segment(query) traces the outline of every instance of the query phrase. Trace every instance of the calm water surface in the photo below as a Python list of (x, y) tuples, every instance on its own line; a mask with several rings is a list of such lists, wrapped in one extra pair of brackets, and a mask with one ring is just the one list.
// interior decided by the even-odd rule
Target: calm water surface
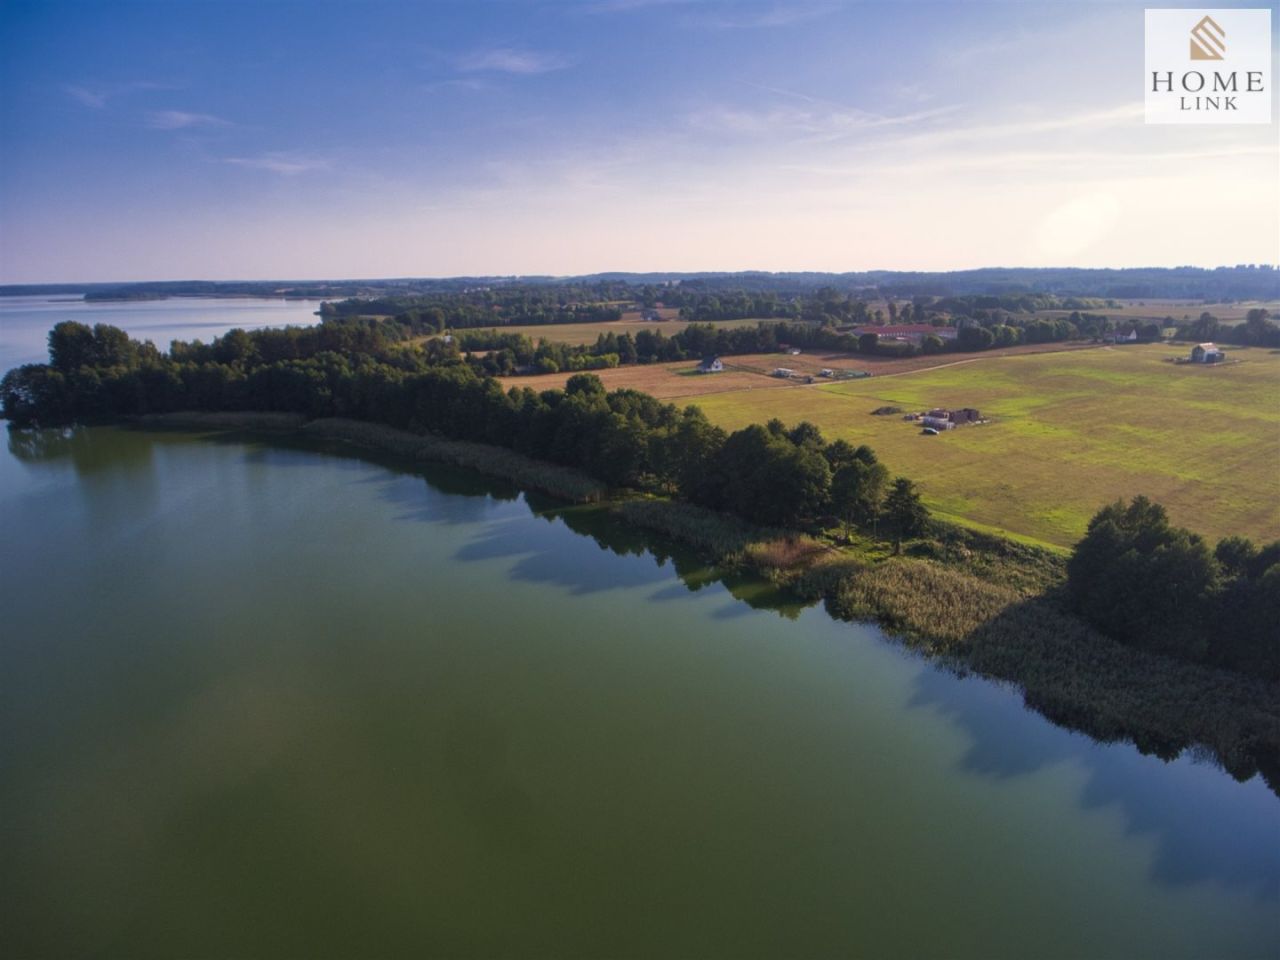
[(1190, 758), (1169, 764), (1052, 727), (1003, 687), (950, 675), (904, 653), (873, 629), (834, 622), (820, 609), (777, 608), (759, 584), (729, 582), (585, 511), (564, 511), (458, 472), (414, 474), (321, 449), (104, 429), (14, 438), (0, 454), (0, 777), (0, 955), (16, 957), (783, 956), (1018, 957), (1275, 956), (1280, 946), (1280, 804), (1258, 779), (1242, 785)]
[(154, 301), (88, 303), (71, 296), (46, 295), (35, 297), (0, 297), (0, 374), (20, 364), (47, 361), (47, 334), (55, 324), (68, 320), (89, 324), (104, 323), (120, 327), (136, 340), (150, 340), (164, 352), (172, 340), (207, 342), (233, 328), (254, 329), (268, 326), (309, 325), (319, 321), (314, 315), (320, 301), (293, 301), (251, 298), (176, 298)]

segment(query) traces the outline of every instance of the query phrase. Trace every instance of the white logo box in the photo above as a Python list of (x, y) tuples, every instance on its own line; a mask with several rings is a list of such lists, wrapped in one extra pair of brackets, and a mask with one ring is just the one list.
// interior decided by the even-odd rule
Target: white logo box
[(1145, 10), (1145, 45), (1144, 78), (1145, 122), (1152, 124), (1263, 124), (1272, 123), (1272, 49), (1270, 8), (1182, 8)]

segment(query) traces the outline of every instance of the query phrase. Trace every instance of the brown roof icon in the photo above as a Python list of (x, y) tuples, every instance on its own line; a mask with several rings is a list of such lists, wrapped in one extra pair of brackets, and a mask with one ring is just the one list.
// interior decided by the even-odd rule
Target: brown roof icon
[(1191, 30), (1190, 43), (1190, 60), (1222, 60), (1225, 52), (1225, 30), (1209, 16), (1205, 15)]

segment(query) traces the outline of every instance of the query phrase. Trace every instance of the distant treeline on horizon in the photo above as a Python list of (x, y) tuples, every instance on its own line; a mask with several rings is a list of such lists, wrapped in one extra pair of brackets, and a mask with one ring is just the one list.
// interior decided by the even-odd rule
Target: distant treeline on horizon
[(124, 300), (176, 296), (245, 296), (319, 299), (406, 296), (514, 285), (576, 285), (614, 288), (621, 297), (633, 292), (632, 288), (671, 286), (707, 291), (736, 290), (794, 296), (824, 288), (894, 297), (1032, 293), (1129, 299), (1140, 298), (1194, 299), (1212, 301), (1280, 299), (1280, 269), (1268, 264), (1212, 268), (1191, 267), (1104, 269), (1066, 268), (986, 268), (951, 272), (873, 271), (838, 273), (810, 272), (664, 272), (642, 273), (609, 272), (578, 276), (516, 276), (311, 280), (227, 281), (166, 281), (119, 283), (0, 284), (0, 296), (83, 294), (88, 299)]

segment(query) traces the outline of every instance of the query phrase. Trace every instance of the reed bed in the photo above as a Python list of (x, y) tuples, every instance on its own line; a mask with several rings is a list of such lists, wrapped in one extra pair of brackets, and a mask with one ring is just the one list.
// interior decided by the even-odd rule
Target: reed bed
[(1186, 749), (1201, 749), (1239, 779), (1261, 771), (1275, 791), (1280, 792), (1280, 688), (1218, 669), (1128, 647), (1106, 637), (1061, 607), (1053, 591), (1030, 597), (1015, 588), (991, 583), (962, 570), (927, 561), (900, 559), (873, 565), (846, 562), (832, 583), (823, 584), (828, 612), (843, 619), (876, 621), (913, 648), (942, 659), (954, 669), (1017, 685), (1028, 705), (1052, 720), (1106, 742), (1129, 739), (1142, 750), (1170, 760)]
[(809, 536), (795, 534), (749, 544), (746, 549), (746, 562), (757, 571), (776, 583), (790, 584), (805, 571), (817, 564), (834, 549)]
[(755, 526), (733, 516), (688, 503), (657, 498), (636, 498), (621, 501), (613, 505), (614, 512), (627, 522), (665, 535), (685, 543), (724, 565), (738, 565), (745, 561), (748, 549), (757, 542), (786, 537), (787, 532)]

